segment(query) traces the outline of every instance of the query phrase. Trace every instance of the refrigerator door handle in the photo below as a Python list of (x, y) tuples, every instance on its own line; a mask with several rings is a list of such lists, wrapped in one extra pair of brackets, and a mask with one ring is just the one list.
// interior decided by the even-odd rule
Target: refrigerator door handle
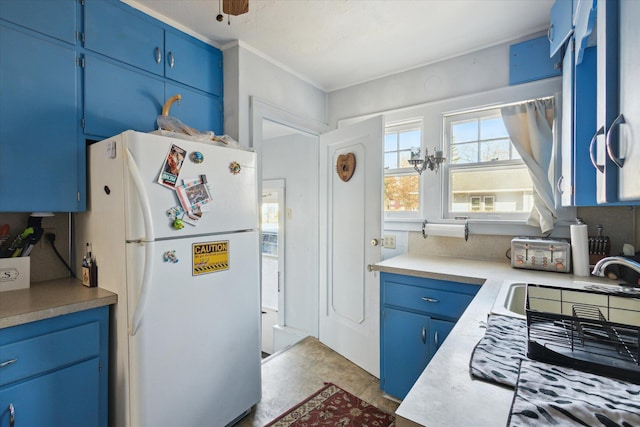
[(136, 163), (132, 155), (128, 149), (125, 149), (127, 157), (127, 162), (129, 173), (133, 181), (140, 203), (143, 216), (144, 227), (146, 237), (142, 240), (149, 241), (155, 241), (155, 236), (151, 211), (151, 207), (142, 176)]
[(135, 335), (141, 323), (145, 308), (152, 279), (152, 270), (154, 252), (153, 245), (147, 242), (144, 242), (145, 248), (145, 254), (143, 276), (140, 293), (134, 312), (129, 332), (131, 336)]
[[(137, 192), (140, 203), (143, 216), (145, 232), (145, 241), (153, 241), (155, 237), (154, 232), (150, 204), (141, 174), (133, 157), (129, 150), (125, 148), (129, 173), (132, 179)], [(131, 336), (135, 335), (141, 322), (148, 295), (150, 285), (152, 277), (153, 253), (153, 245), (145, 242), (145, 255), (142, 284), (138, 301), (135, 308), (130, 331)]]

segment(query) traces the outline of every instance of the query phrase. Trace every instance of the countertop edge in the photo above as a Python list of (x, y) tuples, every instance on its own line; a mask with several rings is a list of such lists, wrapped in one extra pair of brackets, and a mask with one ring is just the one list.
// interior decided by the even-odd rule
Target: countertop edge
[(77, 312), (117, 303), (117, 294), (101, 288), (90, 288), (83, 286), (79, 280), (71, 278), (34, 283), (32, 283), (30, 288), (18, 290), (2, 292), (0, 300), (0, 329), (6, 328)]

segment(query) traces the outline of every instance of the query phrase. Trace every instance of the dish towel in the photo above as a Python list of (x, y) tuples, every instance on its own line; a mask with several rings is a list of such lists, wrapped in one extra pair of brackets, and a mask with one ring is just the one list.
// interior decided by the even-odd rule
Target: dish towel
[(491, 314), (488, 318), (486, 334), (474, 348), (470, 362), (470, 375), (482, 380), (515, 388), (521, 361), (526, 358), (527, 339), (526, 328), (526, 320), (512, 317)]
[(518, 379), (508, 423), (509, 427), (550, 425), (593, 426), (640, 426), (640, 385), (635, 384), (535, 361), (522, 360)]

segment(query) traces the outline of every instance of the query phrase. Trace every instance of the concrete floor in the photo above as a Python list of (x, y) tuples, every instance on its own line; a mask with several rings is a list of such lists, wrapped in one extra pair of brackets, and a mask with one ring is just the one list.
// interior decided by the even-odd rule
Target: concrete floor
[(364, 370), (330, 349), (313, 337), (307, 337), (298, 343), (263, 360), (262, 365), (262, 398), (249, 415), (237, 423), (236, 427), (262, 427), (322, 387), (325, 382), (332, 382), (352, 394), (389, 413), (394, 413), (399, 404), (384, 397), (379, 387), (379, 380)]

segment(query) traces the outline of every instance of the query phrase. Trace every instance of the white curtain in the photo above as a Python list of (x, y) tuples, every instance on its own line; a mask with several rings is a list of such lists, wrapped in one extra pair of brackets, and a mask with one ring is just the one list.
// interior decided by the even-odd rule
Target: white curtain
[(527, 225), (539, 226), (543, 234), (547, 234), (552, 231), (557, 220), (552, 183), (554, 182), (552, 162), (553, 140), (554, 98), (546, 98), (508, 106), (501, 108), (502, 118), (512, 142), (528, 168), (533, 182), (533, 207), (527, 221)]

